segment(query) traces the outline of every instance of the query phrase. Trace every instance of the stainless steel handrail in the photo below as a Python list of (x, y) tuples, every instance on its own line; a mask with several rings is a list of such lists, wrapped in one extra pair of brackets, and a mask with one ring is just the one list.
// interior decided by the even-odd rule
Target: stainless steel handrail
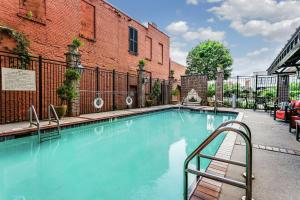
[[(34, 125), (37, 127), (39, 140), (39, 142), (41, 137), (40, 128), (40, 122), (35, 109), (34, 105), (31, 105), (29, 109), (29, 110), (30, 126), (28, 127), (32, 127)], [(33, 122), (33, 115), (36, 121), (36, 123)]]
[(225, 122), (224, 122), (216, 129), (222, 128), (220, 127), (224, 127), (230, 124), (237, 124), (243, 127), (247, 134), (251, 142), (252, 142), (252, 138), (251, 131), (248, 125), (240, 121), (234, 120), (230, 120)]
[[(199, 180), (201, 176), (204, 177), (228, 184), (245, 189), (246, 189), (246, 200), (252, 200), (252, 177), (247, 175), (252, 173), (252, 144), (249, 135), (251, 136), (250, 128), (248, 134), (240, 130), (230, 127), (224, 127), (222, 125), (218, 128), (202, 143), (187, 157), (184, 163), (184, 200), (189, 200), (188, 187), (188, 173), (193, 173), (191, 174), (197, 175), (197, 180)], [(243, 138), (246, 143), (247, 150), (246, 153), (246, 163), (243, 163), (235, 161), (224, 159), (219, 158), (212, 156), (201, 154), (201, 151), (215, 139), (219, 135), (224, 132), (228, 132), (229, 131), (234, 132), (238, 134)], [(234, 180), (218, 176), (204, 172), (200, 172), (200, 157), (207, 158), (239, 166), (246, 167), (246, 183), (241, 182)], [(189, 163), (197, 155), (197, 170), (189, 169), (188, 167)]]
[[(58, 134), (59, 132), (60, 134), (60, 121), (53, 105), (51, 104), (49, 104), (48, 109), (48, 116), (49, 120), (49, 124), (50, 126), (52, 121), (53, 122), (57, 123)], [(55, 119), (53, 121), (52, 119), (51, 114), (53, 113)]]

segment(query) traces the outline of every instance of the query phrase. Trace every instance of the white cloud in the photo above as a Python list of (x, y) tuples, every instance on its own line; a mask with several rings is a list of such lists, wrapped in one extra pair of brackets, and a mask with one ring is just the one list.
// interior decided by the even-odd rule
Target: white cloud
[(295, 19), (287, 20), (283, 20), (279, 22), (271, 23), (265, 20), (252, 20), (245, 23), (239, 22), (241, 21), (236, 21), (232, 22), (230, 26), (245, 36), (262, 36), (266, 39), (270, 41), (275, 41), (282, 42), (288, 39), (290, 36), (300, 24), (300, 17)]
[(186, 0), (186, 3), (189, 5), (198, 5), (199, 1), (200, 0)]
[(199, 28), (198, 31), (189, 31), (184, 34), (183, 37), (186, 41), (200, 40), (201, 41), (208, 40), (212, 40), (223, 41), (225, 37), (225, 32), (221, 31), (215, 31), (210, 27), (206, 27), (208, 28)]
[(207, 0), (208, 3), (215, 3), (223, 1), (224, 0)]
[(207, 22), (210, 23), (214, 23), (215, 21), (215, 19), (214, 18), (211, 18), (207, 19)]
[(178, 22), (173, 22), (166, 27), (166, 30), (170, 33), (175, 35), (180, 34), (187, 32), (189, 28), (187, 24), (187, 22), (183, 21), (176, 21)]
[(246, 55), (242, 57), (234, 58), (233, 69), (234, 76), (235, 75), (252, 75), (254, 71), (255, 72), (260, 71), (265, 71), (270, 65), (274, 58), (278, 53), (280, 49), (281, 48), (270, 49), (265, 47), (248, 53)]
[(186, 66), (186, 60), (188, 53), (188, 52), (181, 49), (182, 48), (171, 47), (170, 52), (171, 50), (171, 59), (185, 66)]
[(249, 57), (257, 56), (270, 50), (268, 49), (270, 48), (263, 47), (263, 48), (256, 50), (252, 52), (250, 52), (246, 55)]
[(295, 31), (296, 27), (300, 25), (300, 1), (292, 0), (279, 1), (273, 0), (251, 0), (251, 2), (244, 0), (224, 0), (222, 4), (219, 6), (209, 9), (209, 11), (215, 13), (221, 20), (227, 20), (231, 21), (231, 27), (245, 36), (261, 36), (266, 39), (270, 41), (278, 41), (282, 42), (288, 39), (293, 32)]

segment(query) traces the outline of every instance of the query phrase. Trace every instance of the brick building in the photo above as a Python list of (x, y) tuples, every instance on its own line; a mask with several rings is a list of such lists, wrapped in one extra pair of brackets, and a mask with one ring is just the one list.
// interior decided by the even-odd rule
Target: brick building
[[(66, 46), (72, 42), (73, 38), (78, 37), (86, 44), (80, 49), (82, 56), (82, 64), (91, 67), (97, 66), (104, 67), (108, 69), (115, 69), (122, 72), (136, 73), (137, 64), (140, 59), (147, 59), (147, 63), (146, 70), (151, 71), (154, 78), (168, 79), (170, 63), (169, 54), (169, 37), (157, 28), (155, 24), (148, 24), (147, 28), (123, 12), (115, 8), (110, 4), (102, 0), (67, 0), (63, 1), (45, 0), (0, 0), (0, 25), (9, 27), (17, 31), (24, 33), (31, 42), (30, 51), (34, 55), (41, 55), (46, 58), (64, 61), (65, 59)], [(1, 41), (6, 38), (0, 38), (0, 51), (4, 48)]]
[(185, 66), (178, 63), (174, 61), (171, 61), (171, 70), (174, 70), (174, 76), (175, 80), (180, 81), (181, 77), (181, 76), (185, 75), (186, 68)]

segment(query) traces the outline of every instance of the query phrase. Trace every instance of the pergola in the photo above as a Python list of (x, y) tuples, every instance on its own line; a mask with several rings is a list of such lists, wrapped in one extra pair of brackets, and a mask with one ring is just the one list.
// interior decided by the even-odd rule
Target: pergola
[(269, 75), (274, 74), (293, 74), (300, 70), (300, 27), (298, 27), (296, 31), (288, 41), (287, 43), (281, 51), (277, 56), (271, 65), (267, 70), (267, 71)]

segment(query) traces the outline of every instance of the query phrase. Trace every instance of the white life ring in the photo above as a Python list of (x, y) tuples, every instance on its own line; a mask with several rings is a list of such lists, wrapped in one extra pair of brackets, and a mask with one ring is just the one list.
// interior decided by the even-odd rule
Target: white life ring
[(133, 99), (129, 96), (127, 96), (126, 100), (126, 104), (129, 106), (131, 106), (133, 103)]
[(103, 106), (104, 102), (102, 98), (98, 97), (99, 98), (95, 98), (94, 101), (94, 107), (98, 109), (101, 109)]

